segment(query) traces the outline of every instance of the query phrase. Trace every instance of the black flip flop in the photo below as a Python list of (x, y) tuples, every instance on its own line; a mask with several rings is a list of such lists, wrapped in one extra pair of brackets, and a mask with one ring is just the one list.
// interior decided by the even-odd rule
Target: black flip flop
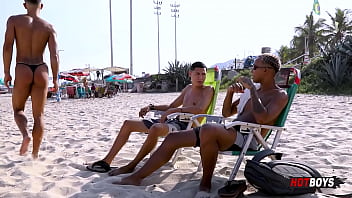
[(221, 197), (231, 197), (238, 198), (243, 196), (243, 192), (247, 189), (246, 180), (234, 180), (232, 181), (228, 181), (225, 186), (219, 189), (218, 191), (218, 195)]
[(86, 167), (87, 169), (94, 172), (105, 173), (110, 171), (111, 169), (110, 165), (104, 161), (102, 160), (98, 161), (93, 163), (93, 164)]

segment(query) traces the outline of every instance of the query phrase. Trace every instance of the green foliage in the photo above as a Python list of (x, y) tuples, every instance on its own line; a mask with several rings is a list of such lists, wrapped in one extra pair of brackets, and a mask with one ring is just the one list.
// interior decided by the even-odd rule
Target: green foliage
[(342, 9), (336, 8), (335, 15), (328, 13), (330, 20), (326, 21), (322, 19), (314, 20), (312, 13), (306, 16), (306, 19), (303, 26), (297, 27), (295, 29), (297, 33), (292, 40), (290, 47), (282, 46), (278, 52), (283, 63), (287, 63), (290, 60), (297, 60), (299, 65), (303, 61), (303, 57), (297, 58), (304, 54), (305, 44), (306, 39), (308, 42), (309, 54), (312, 58), (310, 64), (303, 67), (301, 84), (298, 90), (301, 93), (328, 94), (352, 94), (352, 24), (352, 11), (348, 9)]
[(324, 60), (322, 58), (312, 61), (308, 66), (304, 67), (301, 71), (301, 74), (302, 78), (301, 83), (298, 89), (298, 92), (303, 93), (309, 93), (314, 94), (323, 92), (323, 88), (321, 88), (327, 86), (325, 81), (320, 77), (324, 74), (322, 74), (324, 71), (322, 65), (324, 65)]
[(326, 94), (352, 94), (352, 76), (351, 78), (352, 70), (352, 37), (348, 36), (342, 44), (332, 51), (331, 51), (329, 56), (326, 56), (315, 60), (310, 64), (302, 69), (302, 79), (301, 84), (299, 87), (299, 92), (303, 93)]
[(328, 75), (323, 76), (329, 83), (329, 84), (335, 88), (337, 88), (341, 86), (345, 80), (345, 79), (347, 68), (348, 57), (344, 55), (339, 52), (337, 52), (332, 55), (330, 61), (324, 64), (324, 69), (326, 70), (327, 74)]
[(177, 60), (176, 64), (173, 62), (168, 62), (169, 65), (168, 68), (162, 70), (164, 71), (167, 78), (170, 82), (170, 83), (175, 85), (176, 84), (176, 80), (177, 78), (179, 90), (180, 89), (182, 89), (187, 85), (191, 83), (191, 81), (188, 74), (191, 63), (188, 63), (180, 64), (179, 60), (178, 62)]

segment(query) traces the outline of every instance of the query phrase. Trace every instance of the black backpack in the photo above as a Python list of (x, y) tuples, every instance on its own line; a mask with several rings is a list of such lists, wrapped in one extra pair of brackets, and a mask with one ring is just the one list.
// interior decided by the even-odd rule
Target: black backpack
[[(251, 160), (247, 160), (245, 167), (244, 175), (249, 183), (259, 190), (271, 195), (295, 195), (309, 193), (314, 193), (316, 190), (321, 191), (315, 187), (290, 187), (291, 178), (308, 177), (322, 177), (319, 172), (315, 169), (303, 163), (288, 161), (280, 160), (283, 154), (279, 153), (275, 153), (272, 149), (267, 149), (257, 153)], [(274, 155), (277, 159), (267, 162), (261, 162), (261, 160), (270, 155)]]

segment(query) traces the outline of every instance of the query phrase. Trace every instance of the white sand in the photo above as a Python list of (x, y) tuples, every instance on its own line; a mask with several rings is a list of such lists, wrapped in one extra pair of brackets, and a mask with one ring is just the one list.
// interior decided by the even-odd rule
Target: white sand
[[(47, 102), (45, 116), (45, 135), (40, 152), (40, 158), (35, 161), (31, 159), (31, 155), (23, 156), (18, 155), (22, 138), (14, 121), (11, 104), (11, 94), (0, 95), (0, 197), (106, 197), (137, 198), (148, 197), (189, 198), (194, 197), (197, 192), (199, 181), (202, 174), (196, 170), (200, 157), (196, 149), (186, 149), (177, 164), (178, 169), (174, 169), (168, 164), (157, 171), (143, 181), (142, 186), (122, 186), (110, 184), (122, 176), (110, 177), (106, 174), (100, 174), (86, 171), (85, 164), (93, 162), (102, 158), (110, 148), (120, 127), (125, 119), (138, 119), (138, 112), (140, 108), (150, 103), (167, 104), (175, 98), (180, 93), (144, 94), (136, 94), (120, 93), (115, 98), (86, 99), (65, 99), (58, 103), (53, 98)], [(287, 132), (283, 135), (277, 150), (285, 153), (284, 159), (301, 160), (315, 167), (325, 176), (334, 176), (347, 178), (347, 182), (338, 189), (323, 189), (323, 194), (305, 195), (296, 197), (332, 197), (325, 194), (343, 194), (352, 193), (352, 123), (351, 119), (352, 105), (352, 97), (304, 95), (298, 94), (295, 99), (286, 124)], [(122, 166), (132, 159), (144, 140), (146, 136), (139, 133), (133, 133), (129, 141), (113, 161), (113, 166)], [(229, 175), (235, 160), (236, 156), (226, 156), (218, 161), (213, 180), (212, 197), (217, 197), (217, 189), (221, 188)], [(28, 117), (30, 129), (33, 125), (33, 121), (31, 117), (31, 104), (29, 100), (25, 112)], [(220, 93), (215, 113), (220, 114), (224, 93)], [(254, 193), (253, 187), (246, 190), (247, 197), (265, 197)], [(243, 178), (243, 165), (242, 167), (237, 178)]]

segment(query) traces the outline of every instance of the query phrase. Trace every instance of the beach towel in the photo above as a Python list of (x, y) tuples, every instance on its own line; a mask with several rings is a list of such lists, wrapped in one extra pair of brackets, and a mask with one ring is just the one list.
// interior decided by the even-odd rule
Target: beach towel
[[(240, 114), (241, 114), (247, 102), (250, 98), (251, 97), (250, 95), (250, 91), (249, 89), (245, 89), (243, 93), (241, 94), (239, 104), (237, 106), (237, 113)], [(254, 83), (255, 86), (257, 90), (260, 88), (260, 84), (258, 83)]]

